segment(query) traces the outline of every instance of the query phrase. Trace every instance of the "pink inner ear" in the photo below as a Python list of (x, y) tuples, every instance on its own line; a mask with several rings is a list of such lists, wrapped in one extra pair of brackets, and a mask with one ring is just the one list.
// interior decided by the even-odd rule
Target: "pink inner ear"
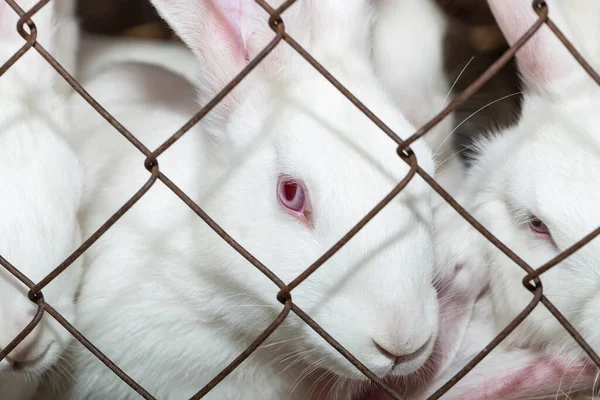
[[(550, 88), (556, 80), (567, 78), (572, 74), (581, 72), (582, 70), (573, 57), (549, 28), (544, 24), (516, 54), (519, 62), (519, 67), (530, 89), (537, 90)], [(501, 29), (509, 44), (514, 44), (529, 28), (535, 24), (539, 17), (533, 9), (531, 0), (488, 0), (491, 9)], [(550, 17), (566, 36), (572, 38), (557, 1), (546, 0)], [(578, 49), (583, 50), (577, 44), (573, 43)]]
[(241, 24), (242, 18), (246, 17), (245, 12), (244, 3), (248, 0), (209, 0), (210, 7), (215, 15), (217, 20), (221, 21), (223, 28), (223, 36), (229, 39), (229, 40), (233, 46), (234, 54), (245, 61), (249, 61), (249, 56), (245, 47), (241, 29)]
[(440, 306), (438, 314), (440, 321), (439, 332), (434, 352), (437, 354), (435, 358), (437, 363), (436, 368), (437, 373), (443, 373), (450, 363), (455, 357), (460, 347), (470, 320), (475, 301), (475, 296), (468, 293), (457, 293), (447, 283), (438, 295)]

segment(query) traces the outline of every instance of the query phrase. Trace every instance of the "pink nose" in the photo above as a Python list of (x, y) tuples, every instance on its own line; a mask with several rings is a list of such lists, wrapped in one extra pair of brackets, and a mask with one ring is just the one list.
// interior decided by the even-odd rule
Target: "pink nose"
[(385, 356), (391, 360), (398, 364), (409, 362), (417, 359), (425, 352), (429, 345), (430, 340), (427, 340), (424, 344), (415, 350), (413, 349), (405, 349), (395, 346), (385, 346), (373, 340), (373, 342), (378, 350)]

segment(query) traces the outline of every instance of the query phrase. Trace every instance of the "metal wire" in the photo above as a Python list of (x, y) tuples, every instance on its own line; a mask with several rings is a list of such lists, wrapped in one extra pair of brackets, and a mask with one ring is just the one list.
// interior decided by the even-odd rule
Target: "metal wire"
[[(430, 176), (420, 167), (410, 145), (421, 138), (459, 106), (473, 95), (515, 56), (516, 52), (544, 25), (548, 26), (590, 76), (600, 85), (600, 77), (560, 31), (548, 16), (548, 5), (542, 0), (533, 0), (533, 7), (539, 17), (529, 30), (477, 79), (445, 108), (406, 140), (402, 140), (285, 31), (284, 12), (298, 0), (288, 0), (276, 10), (262, 0), (255, 0), (269, 15), (269, 25), (277, 35), (247, 66), (192, 118), (153, 152), (147, 148), (96, 101), (85, 90), (37, 41), (37, 28), (30, 18), (51, 0), (41, 0), (27, 13), (12, 0), (0, 0), (6, 2), (20, 17), (16, 29), (26, 42), (0, 69), (0, 77), (28, 51), (35, 50), (108, 122), (146, 157), (143, 167), (151, 174), (148, 180), (135, 194), (74, 252), (36, 284), (0, 255), (0, 265), (30, 289), (28, 296), (39, 308), (28, 326), (0, 353), (0, 362), (32, 332), (46, 313), (55, 319), (78, 341), (143, 398), (155, 399), (90, 342), (49, 304), (45, 302), (42, 290), (62, 273), (117, 222), (159, 179), (225, 241), (251, 264), (267, 277), (280, 289), (277, 298), (283, 307), (278, 317), (232, 362), (190, 399), (196, 400), (202, 398), (245, 360), (281, 325), (291, 312), (301, 319), (376, 385), (394, 399), (402, 399), (399, 395), (359, 361), (292, 301), (292, 291), (337, 252), (380, 211), (401, 192), (417, 174), (422, 178), (459, 214), (496, 247), (526, 272), (522, 284), (533, 293), (533, 298), (526, 308), (509, 324), (476, 356), (428, 399), (438, 399), (468, 373), (496, 347), (541, 303), (546, 307), (576, 341), (595, 364), (600, 368), (600, 358), (566, 319), (544, 295), (540, 276), (576, 252), (600, 234), (600, 227), (538, 269), (534, 269), (491, 233), (462, 207)], [(319, 72), (352, 103), (396, 143), (398, 156), (409, 165), (410, 170), (394, 189), (355, 226), (315, 262), (288, 284), (257, 259), (224, 230), (160, 170), (158, 160), (160, 156), (214, 108), (283, 40)], [(29, 29), (29, 34), (24, 28), (26, 24)]]

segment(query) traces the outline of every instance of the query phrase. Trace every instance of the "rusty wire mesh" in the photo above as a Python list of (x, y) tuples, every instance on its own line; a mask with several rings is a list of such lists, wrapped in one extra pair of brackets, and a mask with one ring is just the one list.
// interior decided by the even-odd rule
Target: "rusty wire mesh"
[[(286, 0), (277, 10), (270, 7), (265, 0), (255, 0), (270, 16), (268, 23), (277, 36), (225, 87), (180, 129), (155, 150), (151, 151), (102, 107), (36, 40), (38, 30), (30, 18), (52, 0), (41, 0), (31, 10), (25, 11), (13, 0), (0, 0), (6, 2), (20, 17), (16, 28), (26, 42), (0, 69), (0, 77), (20, 58), (33, 48), (107, 121), (146, 157), (144, 167), (151, 174), (148, 180), (133, 196), (75, 251), (40, 282), (34, 283), (0, 255), (0, 264), (30, 289), (28, 298), (37, 305), (37, 312), (25, 329), (8, 345), (0, 351), (0, 362), (36, 327), (46, 312), (58, 321), (70, 334), (126, 383), (145, 399), (155, 398), (131, 378), (88, 340), (44, 299), (43, 289), (85, 252), (159, 180), (171, 190), (225, 241), (280, 289), (276, 299), (283, 305), (280, 314), (242, 353), (190, 399), (201, 399), (237, 367), (272, 334), (291, 312), (298, 316), (377, 386), (393, 398), (399, 400), (400, 396), (367, 368), (292, 301), (292, 291), (318, 269), (403, 190), (415, 175), (419, 175), (453, 208), (488, 240), (526, 272), (522, 283), (533, 295), (531, 302), (495, 339), (428, 399), (438, 399), (468, 373), (502, 341), (541, 303), (552, 313), (596, 365), (600, 368), (600, 358), (575, 329), (544, 295), (540, 276), (580, 249), (600, 234), (600, 227), (539, 268), (535, 270), (493, 235), (463, 208), (429, 175), (420, 167), (410, 145), (421, 138), (477, 91), (514, 57), (516, 53), (545, 23), (599, 86), (600, 76), (584, 59), (550, 19), (547, 4), (542, 0), (533, 0), (532, 5), (539, 17), (525, 34), (445, 108), (406, 140), (400, 138), (341, 84), (286, 32), (282, 14), (298, 0)], [(332, 247), (290, 283), (286, 283), (239, 244), (165, 175), (160, 171), (158, 157), (204, 117), (258, 65), (281, 41), (286, 42), (398, 145), (396, 154), (411, 167), (405, 178), (373, 209)], [(29, 26), (30, 34), (23, 28)]]

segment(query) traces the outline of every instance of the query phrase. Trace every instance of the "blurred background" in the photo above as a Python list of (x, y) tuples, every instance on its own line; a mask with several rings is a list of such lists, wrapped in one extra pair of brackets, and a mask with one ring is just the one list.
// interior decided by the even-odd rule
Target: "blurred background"
[[(435, 0), (446, 13), (450, 22), (450, 28), (447, 33), (445, 47), (446, 71), (450, 82), (456, 82), (453, 91), (455, 95), (462, 91), (500, 56), (508, 47), (502, 35), (497, 27), (485, 1), (481, 0)], [(516, 122), (520, 112), (520, 86), (513, 61), (475, 95), (457, 109), (456, 130), (454, 140), (455, 147), (462, 149), (461, 156), (469, 156), (468, 146), (473, 137), (486, 132), (493, 126), (505, 126)], [(97, 34), (139, 37), (160, 40), (179, 40), (157, 14), (148, 0), (78, 0), (78, 13), (84, 30)], [(460, 79), (456, 79), (464, 68)]]

